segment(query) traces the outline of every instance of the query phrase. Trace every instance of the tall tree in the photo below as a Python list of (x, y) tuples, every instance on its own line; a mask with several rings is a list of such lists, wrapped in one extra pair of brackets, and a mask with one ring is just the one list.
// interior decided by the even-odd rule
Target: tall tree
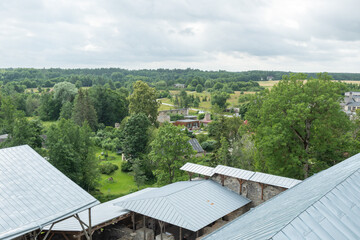
[(98, 166), (98, 162), (95, 156), (95, 149), (91, 138), (92, 134), (90, 127), (86, 124), (80, 127), (71, 120), (62, 119), (56, 123), (58, 124), (53, 124), (48, 131), (46, 143), (48, 150), (49, 161), (59, 170), (87, 191), (94, 189), (97, 185), (99, 175)]
[(125, 125), (123, 133), (124, 138), (123, 141), (123, 151), (125, 156), (128, 160), (139, 158), (143, 154), (144, 154), (147, 148), (149, 137), (148, 129), (151, 123), (147, 117), (144, 113), (137, 113), (130, 117)]
[(159, 183), (171, 183), (180, 173), (179, 169), (184, 163), (188, 159), (195, 153), (188, 141), (190, 139), (182, 129), (173, 125), (169, 123), (166, 123), (160, 127), (156, 136), (154, 140), (152, 141), (151, 146), (152, 149), (149, 156), (152, 161), (154, 165), (156, 170), (154, 172), (157, 179)]
[(73, 101), (78, 91), (78, 90), (75, 85), (69, 82), (61, 82), (54, 85), (54, 99), (57, 100), (63, 104), (68, 101)]
[(95, 108), (97, 115), (98, 119), (98, 123), (102, 123), (108, 126), (114, 126), (114, 124), (122, 121), (128, 114), (128, 101), (126, 97), (123, 92), (118, 92), (102, 86), (96, 86), (89, 89), (89, 95)]
[(256, 144), (258, 148), (266, 161), (256, 162), (257, 170), (262, 168), (271, 173), (298, 178), (306, 178), (312, 173), (321, 170), (334, 164), (340, 161), (344, 158), (343, 153), (347, 151), (347, 143), (346, 133), (349, 129), (350, 125), (350, 121), (344, 112), (342, 112), (339, 103), (341, 96), (341, 83), (331, 82), (329, 76), (325, 74), (319, 75), (319, 79), (310, 79), (304, 82), (305, 74), (293, 74), (287, 76), (269, 91), (266, 91), (261, 99), (257, 99), (256, 103), (251, 106), (251, 110), (247, 115), (250, 122), (256, 132)]
[(147, 116), (148, 116), (150, 121), (152, 124), (156, 124), (157, 120), (158, 110), (160, 104), (157, 100), (157, 96), (156, 91), (154, 88), (149, 87), (147, 83), (141, 81), (137, 81), (133, 86), (134, 92), (130, 95), (129, 100), (130, 101), (129, 108), (130, 114), (143, 113)]
[(95, 130), (97, 126), (97, 118), (95, 109), (92, 103), (87, 91), (86, 90), (82, 90), (80, 89), (75, 99), (74, 104), (73, 110), (72, 117), (75, 123), (76, 123), (80, 126), (82, 126), (84, 122), (88, 123), (92, 130)]

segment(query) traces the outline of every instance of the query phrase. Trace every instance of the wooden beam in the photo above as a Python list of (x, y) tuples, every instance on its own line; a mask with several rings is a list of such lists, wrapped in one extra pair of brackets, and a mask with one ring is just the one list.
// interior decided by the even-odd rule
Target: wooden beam
[(131, 216), (133, 227), (133, 232), (135, 232), (135, 212), (132, 212)]
[(237, 179), (239, 183), (240, 187), (239, 185), (239, 193), (241, 196), (242, 192), (242, 185), (245, 181), (242, 179)]
[(182, 229), (183, 228), (179, 227), (179, 240), (182, 240)]
[(89, 225), (88, 229), (90, 238), (90, 240), (92, 240), (92, 229), (91, 225), (92, 227), (91, 220), (91, 208), (89, 208), (88, 211), (89, 221)]

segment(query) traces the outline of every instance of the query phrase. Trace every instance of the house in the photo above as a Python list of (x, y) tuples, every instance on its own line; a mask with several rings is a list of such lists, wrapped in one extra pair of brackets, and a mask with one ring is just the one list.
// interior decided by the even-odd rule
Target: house
[(324, 240), (343, 239), (359, 239), (360, 231), (360, 153), (314, 175), (243, 215), (226, 225), (201, 239), (204, 240), (231, 239), (249, 239), (260, 240), (267, 239), (277, 240), (304, 239), (320, 239)]
[(200, 122), (199, 120), (187, 119), (181, 119), (183, 120), (178, 120), (174, 122), (173, 121), (173, 125), (178, 126), (183, 126), (190, 130), (199, 129), (200, 127)]
[(187, 108), (183, 108), (181, 109), (177, 109), (167, 110), (159, 111), (157, 119), (157, 121), (161, 123), (166, 122), (170, 122), (170, 115), (174, 114), (178, 114), (186, 116), (189, 112), (189, 109)]
[(349, 115), (350, 115), (358, 109), (360, 109), (360, 92), (346, 92), (343, 100), (340, 104), (344, 111)]
[(100, 203), (96, 199), (68, 178), (54, 167), (45, 159), (27, 145), (0, 149), (0, 239), (4, 240), (17, 239), (27, 239), (27, 237), (38, 238), (45, 226), (50, 225), (48, 233), (43, 235), (42, 239), (46, 239), (49, 235), (54, 225), (58, 222), (65, 219), (73, 217), (81, 226), (84, 219), (79, 218), (77, 214), (83, 211), (87, 212), (86, 216), (89, 220), (89, 231), (83, 230), (82, 233), (90, 239), (91, 233), (91, 208)]

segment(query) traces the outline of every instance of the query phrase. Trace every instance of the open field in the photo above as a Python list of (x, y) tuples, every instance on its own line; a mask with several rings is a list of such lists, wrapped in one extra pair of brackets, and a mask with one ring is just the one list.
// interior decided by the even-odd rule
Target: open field
[[(279, 82), (279, 80), (275, 80), (273, 81), (256, 81), (258, 82), (260, 86), (267, 88), (271, 88), (272, 87)], [(360, 85), (360, 81), (346, 80), (341, 80), (341, 82), (347, 83), (356, 84)], [(333, 81), (337, 81), (339, 80), (335, 80)]]

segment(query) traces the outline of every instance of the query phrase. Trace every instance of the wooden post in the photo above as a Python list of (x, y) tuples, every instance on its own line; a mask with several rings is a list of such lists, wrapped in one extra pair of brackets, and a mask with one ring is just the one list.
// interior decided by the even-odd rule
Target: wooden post
[(221, 183), (223, 187), (224, 185), (225, 176), (223, 175), (221, 175)]
[(179, 231), (179, 240), (183, 239), (182, 238), (182, 228), (180, 226)]
[(144, 234), (144, 240), (146, 240), (146, 223), (145, 225), (146, 218), (144, 214), (143, 218), (143, 222)]
[(161, 240), (163, 240), (163, 234), (162, 236), (163, 228), (163, 222), (159, 220), (158, 223), (159, 221), (160, 231), (160, 236)]
[(135, 212), (132, 212), (131, 218), (132, 220), (133, 228), (133, 232), (135, 232)]
[(189, 181), (193, 180), (192, 179), (192, 177), (193, 173), (189, 172), (187, 172), (189, 177)]
[(261, 187), (261, 200), (263, 200), (263, 194), (264, 184), (260, 183), (259, 183)]
[(91, 216), (91, 208), (88, 209), (89, 219), (89, 228), (88, 226), (89, 236), (90, 240), (92, 240), (92, 231)]
[(242, 179), (237, 179), (239, 183), (240, 187), (239, 188), (239, 193), (241, 196), (242, 192), (242, 185), (244, 182), (244, 180)]

